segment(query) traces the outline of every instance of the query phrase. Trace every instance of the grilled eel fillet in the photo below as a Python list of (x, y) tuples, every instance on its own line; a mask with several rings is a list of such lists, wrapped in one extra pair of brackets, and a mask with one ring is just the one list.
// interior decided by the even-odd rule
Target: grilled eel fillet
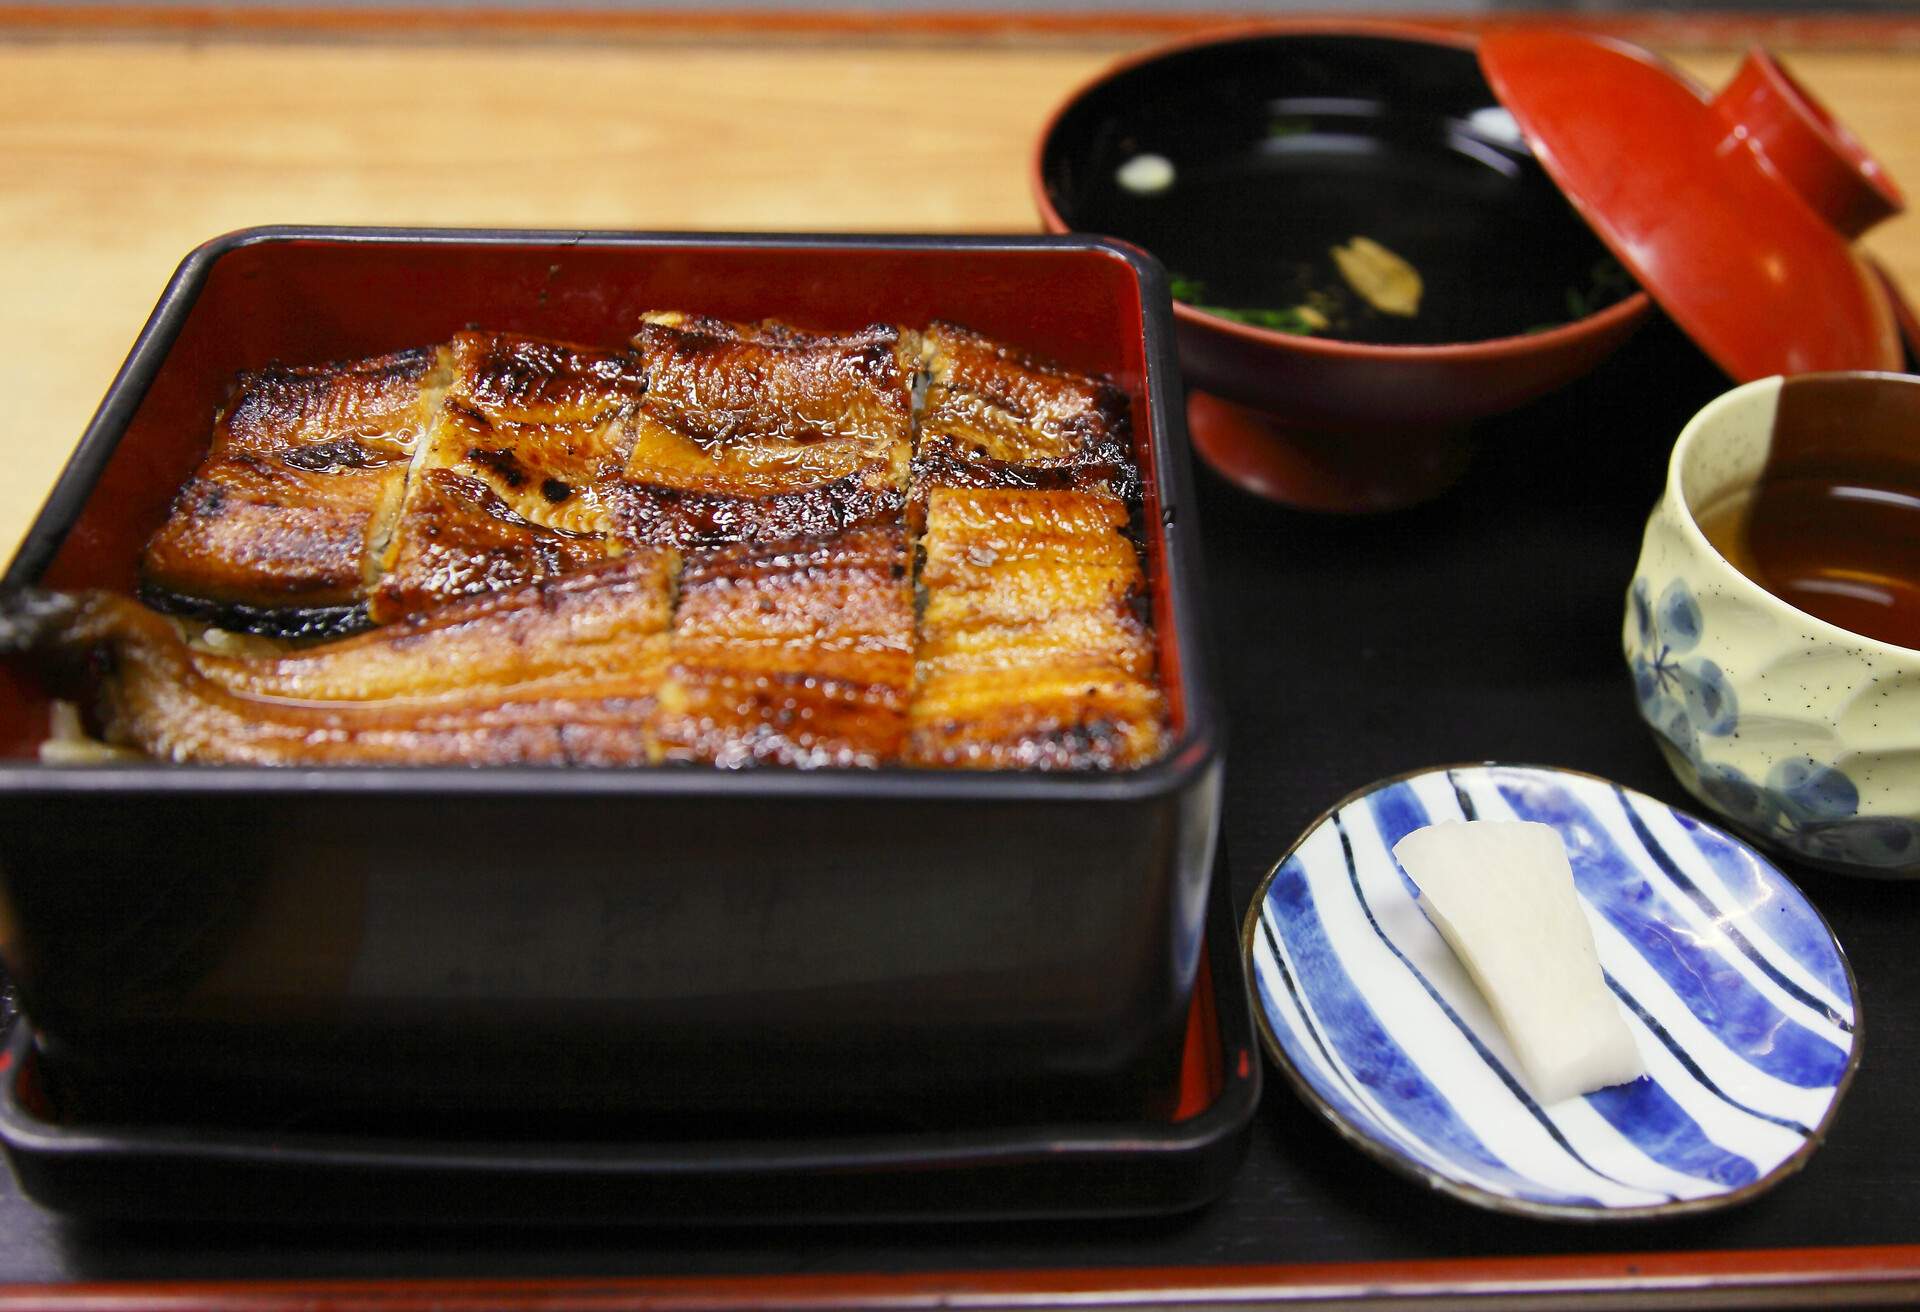
[(1138, 490), (1125, 395), (1109, 384), (1039, 361), (961, 327), (937, 322), (923, 335), (921, 353), (930, 379), (912, 469), (912, 506), (925, 522), (920, 585), (924, 598), (909, 715), (909, 763), (983, 768), (1116, 769), (1143, 763), (1163, 751), (1164, 704), (1154, 681), (1152, 636), (1136, 614), (1143, 582), (1137, 549), (1125, 532)]
[[(989, 767), (1120, 768), (1160, 752), (1164, 719), (1147, 631), (1134, 613), (1142, 582), (1137, 551), (1123, 532), (1136, 489), (1124, 397), (1105, 383), (1041, 363), (953, 325), (937, 324), (921, 339), (884, 326), (835, 336), (658, 313), (646, 317), (630, 356), (499, 334), (463, 333), (447, 349), (323, 369), (249, 375), (221, 431), (257, 432), (247, 407), (266, 379), (297, 378), (319, 419), (280, 423), (276, 459), (304, 471), (306, 434), (395, 432), (377, 491), (339, 556), (356, 564), (374, 620), (407, 622), (327, 648), (241, 656), (195, 648), (101, 599), (60, 639), (113, 652), (122, 673), (102, 695), (103, 720), (123, 740), (178, 760), (692, 760), (718, 764), (871, 765), (888, 761)], [(627, 569), (646, 576), (657, 609), (622, 621), (639, 646), (605, 698), (589, 656), (560, 651), (552, 662), (583, 694), (526, 673), (524, 655), (495, 670), (473, 644), (573, 641), (568, 626), (539, 618)], [(149, 553), (150, 578), (184, 592), (190, 569), (162, 576), (150, 566), (207, 529), (229, 552), (202, 564), (204, 581), (241, 553), (240, 530), (185, 494)], [(908, 514), (926, 527), (917, 655)], [(914, 451), (909, 359), (923, 359), (931, 378), (918, 446)], [(675, 546), (690, 552), (678, 609), (668, 627)], [(236, 444), (230, 436), (195, 479), (219, 477)], [(340, 460), (328, 473), (342, 481), (375, 465)], [(563, 728), (562, 710), (581, 712), (578, 732)], [(247, 471), (271, 460), (245, 449)]]
[(1143, 580), (1136, 547), (1121, 531), (1129, 519), (1126, 504), (1103, 492), (936, 488), (929, 491), (921, 586), (925, 596), (914, 669), (906, 760), (915, 765), (1039, 769), (1122, 769), (1151, 760), (1163, 750), (1164, 703), (1155, 682), (1152, 637), (1133, 611)]
[(145, 596), (163, 609), (214, 620), (232, 628), (316, 635), (360, 626), (372, 562), (400, 504), (410, 462), (450, 376), (444, 352), (430, 347), (336, 366), (276, 367), (241, 375), (229, 404), (216, 420), (208, 456), (176, 496), (168, 519), (146, 548), (142, 564)]
[(565, 574), (618, 553), (604, 489), (626, 460), (645, 380), (631, 352), (595, 350), (511, 334), (467, 332), (456, 336), (450, 348), (454, 376), (415, 458), (403, 506), (376, 561), (369, 617), (381, 623), (419, 614), (447, 600)]
[(790, 540), (898, 518), (905, 499), (912, 441), (911, 342), (895, 327), (880, 324), (848, 334), (811, 334), (771, 320), (749, 326), (665, 311), (647, 315), (633, 340), (649, 380), (625, 474), (613, 490), (619, 531), (625, 539), (685, 546)]
[(667, 650), (673, 552), (648, 550), (581, 572), (451, 603), (427, 617), (305, 649), (214, 651), (188, 643), (177, 624), (123, 596), (101, 592), (41, 596), (34, 604), (32, 645), (63, 656), (105, 739), (163, 760), (268, 765), (381, 764), (643, 764), (655, 759), (650, 729)]
[(840, 336), (808, 334), (775, 322), (747, 326), (665, 312), (646, 316), (632, 351), (601, 351), (512, 334), (462, 333), (448, 347), (353, 363), (246, 374), (205, 460), (148, 549), (144, 564), (149, 597), (164, 607), (248, 631), (305, 634), (317, 631), (306, 612), (324, 606), (333, 631), (415, 615), (449, 599), (566, 573), (634, 546), (787, 540), (895, 518), (904, 502), (911, 446), (910, 348), (899, 330), (883, 325)]
[(1048, 364), (957, 325), (936, 321), (921, 337), (920, 354), (929, 381), (912, 465), (912, 501), (922, 510), (933, 487), (1103, 490), (1128, 502), (1139, 496), (1125, 394), (1109, 383)]
[(732, 766), (768, 763), (795, 766), (872, 766), (898, 759), (905, 734), (908, 695), (913, 672), (914, 621), (906, 536), (897, 524), (784, 543), (736, 545), (690, 552), (683, 573), (657, 732), (665, 758)]

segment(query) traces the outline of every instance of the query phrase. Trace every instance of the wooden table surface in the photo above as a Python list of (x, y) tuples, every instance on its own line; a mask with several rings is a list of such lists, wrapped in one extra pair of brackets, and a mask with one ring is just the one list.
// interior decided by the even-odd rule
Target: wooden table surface
[[(532, 29), (301, 27), (289, 19), (269, 31), (211, 32), (190, 25), (61, 27), (44, 12), (0, 10), (0, 396), (11, 398), (0, 438), (13, 474), (0, 485), (0, 549), (11, 554), (175, 265), (199, 241), (242, 226), (281, 223), (751, 230), (1018, 231), (1036, 227), (1025, 174), (1033, 137), (1050, 108), (1081, 81), (1159, 34), (1076, 22), (1050, 32), (928, 25), (882, 36), (856, 23), (812, 35), (732, 24), (704, 39), (698, 29), (561, 25), (543, 39)], [(1724, 21), (1672, 31), (1662, 43), (1684, 68), (1718, 86), (1753, 33), (1769, 36), (1800, 75), (1880, 156), (1892, 175), (1920, 187), (1920, 49), (1905, 26), (1754, 25)], [(1904, 215), (1866, 238), (1906, 286), (1920, 287), (1920, 219)]]

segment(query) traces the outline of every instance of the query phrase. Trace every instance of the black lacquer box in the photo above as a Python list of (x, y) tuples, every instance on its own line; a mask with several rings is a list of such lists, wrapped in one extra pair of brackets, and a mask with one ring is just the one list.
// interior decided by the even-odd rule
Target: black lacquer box
[(4, 870), (4, 956), (50, 1072), (89, 1114), (167, 1091), (189, 1116), (196, 1104), (675, 1112), (790, 1123), (987, 1121), (1049, 1107), (1130, 1117), (1169, 1095), (1197, 965), (1219, 813), (1221, 760), (1167, 290), (1159, 267), (1129, 246), (1082, 238), (819, 237), (266, 229), (221, 238), (190, 255), (173, 280), (8, 573), (5, 586), (132, 588), (140, 549), (204, 449), (211, 418), (236, 371), (397, 350), (477, 325), (586, 342), (621, 342), (643, 310), (674, 306), (741, 320), (773, 316), (824, 329), (946, 318), (1115, 381), (1131, 398), (1144, 493), (1144, 543), (1173, 747), (1154, 765), (1112, 775), (820, 770), (325, 768), (40, 765), (49, 696), (21, 669), (0, 669), (0, 870)]

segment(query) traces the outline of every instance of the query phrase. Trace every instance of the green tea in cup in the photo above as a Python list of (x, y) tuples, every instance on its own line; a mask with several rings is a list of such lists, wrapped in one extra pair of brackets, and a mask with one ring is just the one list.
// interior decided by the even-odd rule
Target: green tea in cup
[[(1920, 650), (1920, 389), (1873, 393), (1802, 380), (1783, 391), (1771, 449), (1756, 483), (1716, 498), (1695, 511), (1696, 522), (1714, 547), (1740, 572), (1792, 606), (1842, 628), (1888, 643)], [(1861, 408), (1910, 404), (1910, 422), (1891, 425)]]

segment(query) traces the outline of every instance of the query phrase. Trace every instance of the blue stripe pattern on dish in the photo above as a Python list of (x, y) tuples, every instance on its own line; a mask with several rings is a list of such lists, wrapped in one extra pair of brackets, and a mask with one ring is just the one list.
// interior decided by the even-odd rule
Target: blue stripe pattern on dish
[(1829, 934), (1819, 918), (1806, 915), (1797, 898), (1768, 905), (1771, 890), (1757, 872), (1767, 868), (1756, 863), (1745, 844), (1705, 823), (1679, 812), (1672, 812), (1674, 820), (1685, 831), (1708, 866), (1731, 893), (1765, 929), (1769, 936), (1799, 961), (1813, 969), (1830, 995), (1844, 995), (1849, 987), (1845, 969), (1837, 954), (1827, 950)]
[[(1858, 1032), (1850, 973), (1823, 920), (1793, 885), (1753, 849), (1656, 801), (1591, 776), (1538, 768), (1487, 765), (1435, 770), (1389, 782), (1349, 798), (1308, 832), (1273, 873), (1250, 913), (1245, 946), (1270, 1049), (1305, 1097), (1349, 1137), (1389, 1163), (1474, 1202), (1535, 1215), (1597, 1218), (1710, 1208), (1754, 1196), (1797, 1167), (1821, 1136), (1858, 1060)], [(1537, 820), (1554, 826), (1564, 840), (1608, 984), (1619, 998), (1650, 1074), (1632, 1083), (1548, 1105), (1536, 1100), (1483, 998), (1417, 905), (1417, 890), (1390, 854), (1399, 837), (1426, 824), (1466, 818)]]

